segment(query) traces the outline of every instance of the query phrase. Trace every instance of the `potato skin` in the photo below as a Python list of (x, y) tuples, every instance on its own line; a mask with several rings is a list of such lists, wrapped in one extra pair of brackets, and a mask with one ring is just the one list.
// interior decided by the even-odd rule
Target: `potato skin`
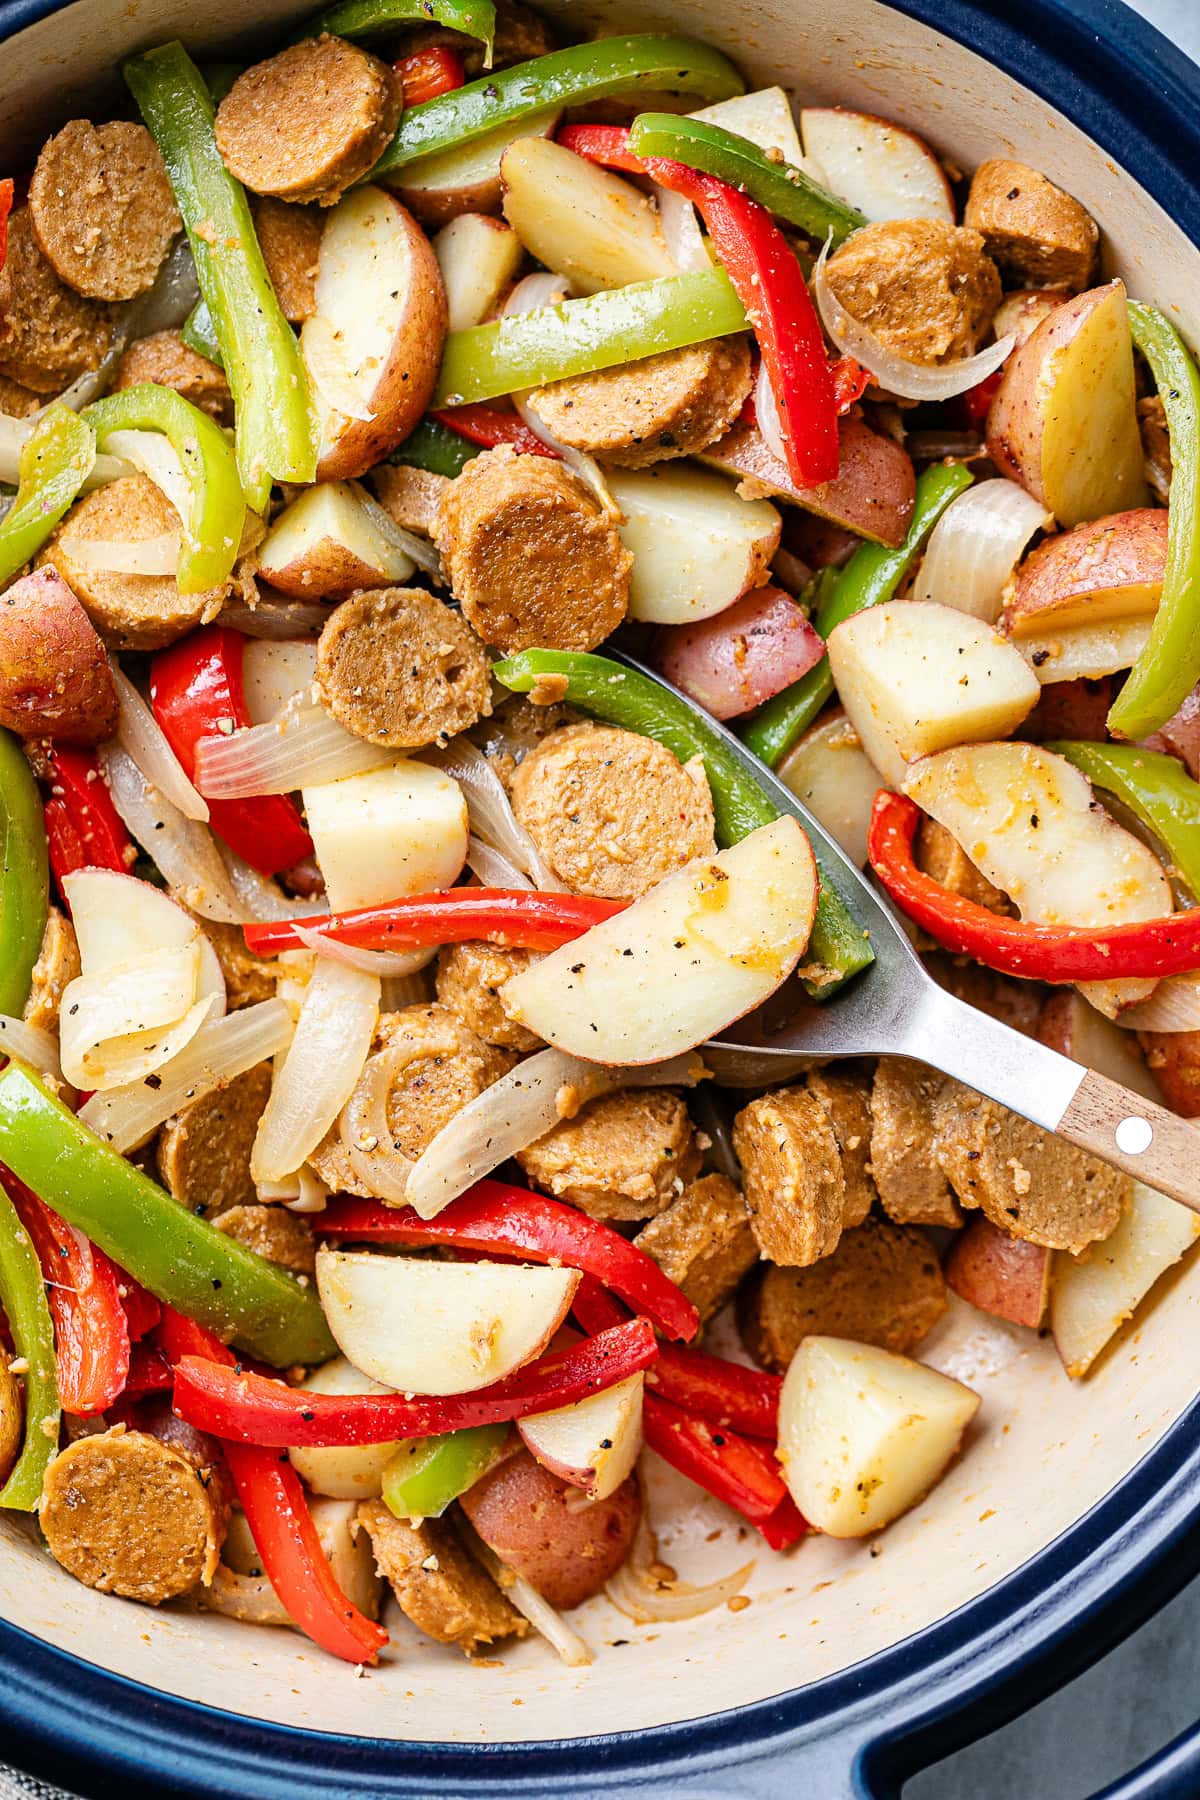
[(0, 1350), (0, 1483), (6, 1481), (16, 1461), (23, 1442), (23, 1405), (21, 1385), (9, 1370), (7, 1354)]
[(555, 1607), (568, 1611), (599, 1592), (623, 1562), (631, 1547), (641, 1514), (642, 1500), (636, 1475), (632, 1475), (608, 1498), (577, 1511), (567, 1510), (566, 1497), (576, 1491), (523, 1451), (499, 1465), (461, 1498), (462, 1509), (482, 1540), (518, 1574), (523, 1576)]
[(746, 498), (766, 497), (792, 503), (819, 517), (878, 543), (896, 547), (903, 541), (912, 515), (916, 482), (912, 462), (902, 445), (871, 430), (861, 419), (849, 415), (839, 422), (840, 469), (834, 481), (804, 490), (796, 487), (784, 465), (775, 458), (755, 426), (740, 421), (717, 443), (700, 453), (699, 460), (742, 479)]
[(118, 706), (113, 678), (103, 645), (79, 600), (57, 570), (47, 565), (22, 577), (0, 595), (0, 724), (26, 739), (49, 738), (62, 743), (92, 745), (111, 736), (116, 726)]
[(1136, 508), (1089, 522), (1045, 539), (1021, 562), (999, 626), (1009, 636), (1037, 635), (1047, 628), (1065, 627), (1153, 612), (1161, 594), (1167, 551), (1167, 512), (1159, 508)]
[(945, 1268), (945, 1280), (952, 1291), (977, 1309), (1019, 1325), (1038, 1329), (1047, 1306), (1052, 1252), (1042, 1246), (1009, 1235), (982, 1216), (971, 1223), (952, 1246)]

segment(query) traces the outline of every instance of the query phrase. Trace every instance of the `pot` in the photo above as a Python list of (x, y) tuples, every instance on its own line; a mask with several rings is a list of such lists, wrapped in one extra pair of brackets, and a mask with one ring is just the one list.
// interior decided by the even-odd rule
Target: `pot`
[[(1200, 1567), (1200, 1410), (1194, 1400), (1197, 1287), (1185, 1268), (1084, 1384), (1068, 1384), (1050, 1346), (961, 1307), (922, 1348), (923, 1357), (979, 1386), (985, 1401), (966, 1454), (930, 1498), (875, 1543), (812, 1539), (786, 1560), (758, 1556), (745, 1609), (657, 1627), (636, 1626), (600, 1599), (576, 1617), (600, 1655), (591, 1670), (565, 1670), (535, 1641), (482, 1668), (401, 1629), (384, 1667), (358, 1678), (291, 1633), (178, 1610), (153, 1611), (85, 1590), (48, 1559), (27, 1522), (0, 1515), (0, 1747), (61, 1780), (129, 1793), (173, 1791), (235, 1797), (477, 1795), (511, 1783), (530, 1795), (654, 1788), (672, 1795), (892, 1795), (907, 1774), (999, 1724), (1085, 1667), (1158, 1606)], [(755, 83), (784, 82), (801, 98), (848, 104), (910, 124), (962, 167), (996, 154), (1027, 160), (1079, 197), (1102, 223), (1111, 271), (1163, 307), (1200, 343), (1200, 73), (1116, 0), (1044, 0), (1015, 12), (1007, 0), (619, 0), (611, 8), (582, 0), (571, 21), (691, 31), (730, 51)], [(5, 167), (22, 168), (53, 124), (114, 100), (119, 57), (181, 32), (197, 52), (272, 39), (298, 10), (286, 0), (210, 0), (201, 14), (172, 0), (7, 0), (0, 8), (4, 53), (0, 122)], [(655, 1492), (664, 1556), (701, 1581), (754, 1553), (695, 1499)], [(1196, 1793), (1197, 1751), (1181, 1743), (1152, 1772), (1114, 1790), (1128, 1796)]]

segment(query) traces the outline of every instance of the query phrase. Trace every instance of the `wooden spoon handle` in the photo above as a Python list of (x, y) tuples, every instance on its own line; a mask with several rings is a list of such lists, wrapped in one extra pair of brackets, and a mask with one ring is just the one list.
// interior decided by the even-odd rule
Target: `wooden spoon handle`
[(1183, 1119), (1093, 1070), (1087, 1072), (1056, 1127), (1058, 1134), (1151, 1187), (1200, 1213), (1200, 1132), (1195, 1121)]

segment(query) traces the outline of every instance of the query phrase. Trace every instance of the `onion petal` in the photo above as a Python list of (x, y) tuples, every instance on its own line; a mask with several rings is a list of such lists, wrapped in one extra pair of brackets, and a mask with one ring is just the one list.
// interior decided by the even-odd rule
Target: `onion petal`
[(65, 536), (60, 540), (61, 551), (77, 566), (88, 571), (152, 577), (167, 577), (175, 574), (182, 542), (180, 533), (176, 531), (157, 534), (149, 538), (133, 540), (88, 539)]
[(679, 1580), (666, 1584), (656, 1581), (650, 1572), (654, 1559), (651, 1534), (643, 1513), (639, 1524), (630, 1556), (606, 1585), (607, 1596), (620, 1611), (640, 1624), (684, 1620), (700, 1616), (727, 1602), (741, 1592), (755, 1565), (753, 1560), (713, 1582), (701, 1585)]
[(206, 823), (210, 817), (208, 806), (186, 775), (147, 702), (121, 670), (115, 658), (109, 658), (120, 707), (116, 740), (136, 764), (148, 785), (169, 800), (187, 819)]
[(508, 796), (492, 763), (470, 740), (460, 736), (444, 749), (423, 752), (423, 759), (434, 764), (458, 783), (466, 796), (471, 833), (517, 868), (539, 889), (555, 891), (560, 885), (529, 835), (516, 819)]
[(119, 744), (110, 743), (99, 750), (101, 764), (116, 810), (131, 835), (156, 865), (174, 894), (195, 913), (217, 922), (239, 924), (245, 917), (208, 826), (186, 818), (166, 797), (151, 787), (132, 758)]
[(196, 785), (208, 799), (230, 799), (291, 792), (305, 785), (323, 784), (396, 762), (397, 752), (374, 745), (344, 729), (325, 709), (302, 694), (289, 703), (277, 718), (263, 725), (244, 728), (224, 737), (216, 736), (199, 739), (196, 756)]
[(466, 860), (468, 866), (484, 886), (511, 889), (532, 889), (532, 884), (524, 872), (503, 853), (472, 833), (469, 837)]
[(380, 979), (332, 961), (319, 959), (305, 991), (292, 1042), (283, 1059), (277, 1060), (271, 1096), (260, 1120), (251, 1158), (251, 1174), (255, 1182), (282, 1179), (301, 1167), (323, 1139), (351, 1095), (362, 1072), (379, 1017)]
[(58, 1043), (52, 1034), (9, 1015), (0, 1014), (0, 1054), (14, 1057), (38, 1071), (59, 1081), (63, 1080)]
[(294, 931), (301, 944), (316, 955), (381, 978), (405, 976), (426, 965), (432, 953), (426, 949), (404, 952), (391, 952), (365, 949), (344, 943), (326, 932), (306, 927), (297, 919), (294, 923)]
[(1120, 1012), (1115, 1021), (1123, 1028), (1169, 1033), (1200, 1031), (1200, 970), (1163, 978), (1148, 998)]
[(693, 203), (674, 191), (655, 183), (652, 189), (658, 208), (663, 237), (669, 254), (678, 272), (706, 272), (713, 266)]
[(428, 540), (402, 528), (366, 489), (359, 482), (351, 483), (356, 497), (378, 532), (390, 545), (404, 554), (434, 580), (445, 585), (440, 555)]
[(759, 431), (765, 443), (777, 460), (786, 467), (789, 458), (777, 402), (769, 378), (766, 360), (759, 364), (754, 396), (755, 415)]
[(1000, 614), (1004, 587), (1035, 531), (1053, 529), (1053, 516), (1023, 488), (1010, 480), (988, 479), (960, 494), (944, 512), (932, 531), (914, 586), (913, 598), (947, 605), (993, 625)]
[(563, 1617), (529, 1582), (501, 1560), (473, 1529), (467, 1528), (469, 1547), (511, 1603), (549, 1644), (568, 1667), (590, 1666), (594, 1659), (592, 1651), (586, 1642)]

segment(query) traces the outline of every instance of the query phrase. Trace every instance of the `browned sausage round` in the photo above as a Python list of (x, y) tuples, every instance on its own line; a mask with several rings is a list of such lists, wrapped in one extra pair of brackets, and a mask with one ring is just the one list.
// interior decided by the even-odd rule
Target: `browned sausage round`
[(189, 1103), (164, 1126), (156, 1146), (159, 1175), (173, 1196), (187, 1209), (214, 1218), (232, 1208), (252, 1207), (258, 1196), (250, 1171), (250, 1156), (258, 1124), (270, 1094), (271, 1076), (269, 1065), (260, 1064), (231, 1079), (227, 1084)]
[(20, 578), (5, 590), (0, 605), (0, 724), (26, 739), (49, 738), (68, 744), (98, 744), (112, 735), (117, 723), (118, 705), (111, 669), (102, 643), (79, 600), (55, 568), (43, 567)]
[(165, 330), (134, 342), (124, 354), (118, 367), (115, 386), (118, 390), (149, 382), (174, 389), (190, 402), (222, 424), (233, 424), (233, 407), (231, 393), (223, 370), (187, 346), (178, 330)]
[(462, 1497), (461, 1506), (480, 1537), (515, 1573), (524, 1577), (555, 1608), (571, 1609), (599, 1592), (627, 1557), (641, 1516), (641, 1494), (636, 1475), (632, 1475), (610, 1496), (577, 1511), (567, 1505), (568, 1496), (579, 1493), (523, 1451), (507, 1459)]
[(544, 1137), (517, 1154), (519, 1165), (536, 1185), (601, 1219), (642, 1220), (660, 1213), (699, 1171), (701, 1155), (683, 1098), (668, 1089), (610, 1093), (586, 1105), (575, 1118), (564, 1119)]
[(444, 947), (439, 954), (436, 973), (437, 1000), (459, 1016), (484, 1042), (525, 1053), (540, 1047), (543, 1041), (524, 1026), (508, 1018), (498, 994), (505, 982), (540, 958), (537, 952), (482, 943), (465, 943)]
[(103, 301), (129, 300), (151, 288), (181, 223), (162, 158), (149, 131), (143, 125), (122, 120), (95, 127), (89, 120), (74, 119), (44, 144), (28, 189), (30, 219), (38, 244), (62, 280), (81, 294)]
[(991, 159), (978, 166), (973, 178), (964, 214), (964, 224), (980, 232), (990, 254), (1001, 267), (1036, 287), (1062, 286), (1074, 292), (1085, 289), (1094, 276), (1099, 238), (1098, 226), (1083, 205), (1031, 167), (1006, 159)]
[(1000, 277), (979, 233), (928, 218), (874, 223), (854, 233), (827, 263), (828, 282), (836, 298), (852, 317), (869, 327), (894, 353), (918, 364), (937, 364), (973, 354), (1001, 300)]
[(97, 369), (111, 345), (113, 327), (109, 305), (84, 298), (62, 282), (34, 238), (28, 207), (21, 207), (9, 219), (7, 254), (0, 276), (0, 374), (43, 396), (59, 393), (81, 375)]
[(642, 467), (662, 460), (697, 453), (722, 437), (739, 415), (751, 388), (750, 354), (745, 337), (731, 337), (677, 349), (622, 367), (579, 376), (535, 390), (529, 397), (533, 409), (560, 441), (619, 467)]
[(316, 311), (315, 284), (323, 226), (320, 215), (311, 208), (256, 194), (251, 201), (251, 210), (257, 238), (281, 309), (290, 323), (301, 323)]
[(392, 748), (417, 748), (458, 735), (490, 711), (491, 672), (484, 647), (458, 614), (422, 589), (388, 588), (360, 593), (337, 607), (322, 632), (318, 647), (316, 680), (324, 706), (347, 730), (373, 743)]

